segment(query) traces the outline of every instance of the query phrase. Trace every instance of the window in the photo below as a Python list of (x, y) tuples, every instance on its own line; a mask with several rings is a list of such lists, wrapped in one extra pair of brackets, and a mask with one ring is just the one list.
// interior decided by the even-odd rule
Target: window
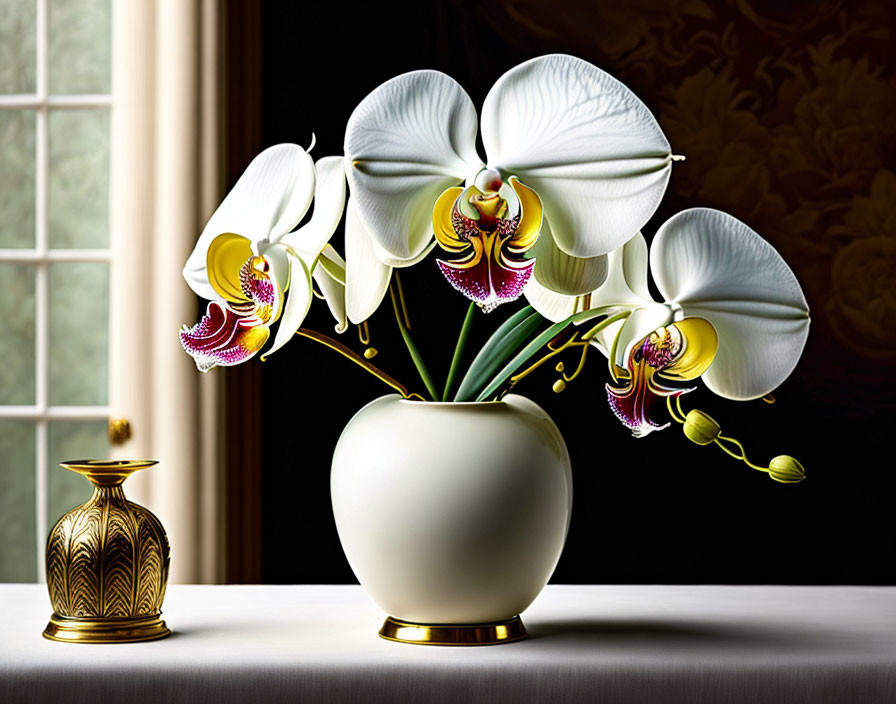
[(0, 581), (32, 581), (43, 578), (43, 549), (50, 523), (91, 494), (84, 479), (57, 468), (59, 460), (107, 455), (109, 256), (108, 202), (111, 21), (110, 0), (0, 0), (0, 291), (0, 478)]

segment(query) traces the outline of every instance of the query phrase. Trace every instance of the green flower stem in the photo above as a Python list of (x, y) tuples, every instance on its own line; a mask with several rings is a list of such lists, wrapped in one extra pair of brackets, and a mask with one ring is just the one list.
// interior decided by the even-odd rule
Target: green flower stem
[[(714, 441), (721, 449), (734, 458), (742, 461), (748, 466), (754, 469), (762, 472), (769, 473), (769, 468), (758, 466), (747, 459), (744, 445), (734, 438), (719, 435)], [(740, 454), (733, 452), (723, 444), (723, 441), (732, 443), (739, 449)]]
[(472, 324), (476, 308), (476, 304), (472, 300), (469, 306), (460, 331), (443, 393), (441, 399), (443, 402), (448, 400), (449, 395), (455, 380)]
[(390, 295), (397, 322), (400, 332), (414, 364), (433, 401), (435, 401), (439, 399), (435, 386), (424, 362), (405, 325), (396, 293), (394, 284), (390, 283)]
[(295, 334), (315, 341), (339, 353), (365, 370), (381, 381), (400, 392), (404, 398), (418, 398), (425, 401), (419, 394), (411, 392), (401, 383), (341, 343), (323, 334), (306, 328), (300, 328)]

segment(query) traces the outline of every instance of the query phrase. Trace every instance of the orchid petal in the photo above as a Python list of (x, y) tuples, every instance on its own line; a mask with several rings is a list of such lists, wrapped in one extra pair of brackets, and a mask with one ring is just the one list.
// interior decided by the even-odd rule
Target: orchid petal
[(437, 242), (433, 239), (421, 252), (414, 257), (407, 259), (399, 259), (392, 256), (376, 243), (375, 241), (371, 240), (375, 256), (381, 263), (393, 268), (405, 268), (415, 265), (425, 259), (433, 250), (436, 246)]
[(715, 328), (719, 337), (719, 348), (715, 360), (703, 378), (709, 388), (723, 397), (740, 400), (754, 399), (769, 393), (789, 376), (800, 357), (808, 335), (809, 319), (807, 302), (792, 271), (773, 247), (747, 226), (732, 216), (716, 210), (699, 208), (685, 211), (672, 217), (658, 231), (650, 252), (651, 269), (658, 288), (670, 303), (679, 305), (685, 315), (706, 318)]
[(648, 286), (648, 267), (649, 257), (647, 243), (641, 232), (637, 232), (632, 238), (621, 247), (608, 255), (611, 263), (607, 282), (601, 290), (605, 297), (613, 296), (620, 302), (636, 303), (645, 301), (653, 301)]
[(314, 206), (310, 220), (296, 231), (287, 233), (279, 239), (280, 243), (315, 254), (319, 253), (330, 239), (338, 226), (344, 211), (346, 188), (343, 157), (332, 156), (319, 159), (316, 164), (317, 175), (314, 198)]
[[(595, 290), (590, 293), (590, 308), (603, 307), (614, 307), (632, 309), (653, 303), (647, 287), (648, 248), (640, 231), (625, 244), (607, 255), (607, 279)], [(554, 322), (560, 322), (576, 312), (577, 296), (558, 293), (542, 285), (538, 280), (538, 265), (535, 274), (526, 286), (525, 293), (531, 305), (545, 317)], [(605, 354), (623, 323), (619, 321), (599, 332), (592, 339)]]
[[(631, 309), (654, 304), (647, 287), (648, 261), (648, 249), (644, 236), (639, 232), (626, 243), (608, 254), (608, 272), (606, 281), (591, 294), (590, 304), (591, 308), (609, 306)], [(624, 323), (619, 320), (599, 332), (591, 339), (604, 355), (608, 356), (614, 340)]]
[(345, 140), (345, 168), (358, 216), (372, 238), (391, 256), (404, 260), (415, 257), (425, 249), (432, 236), (431, 220), (433, 204), (445, 189), (458, 183), (482, 163), (475, 150), (478, 116), (469, 97), (453, 79), (437, 71), (416, 71), (401, 75), (379, 86), (358, 105), (349, 119)]
[(534, 276), (543, 286), (558, 293), (574, 296), (590, 293), (598, 288), (606, 280), (608, 271), (608, 259), (606, 254), (590, 258), (579, 258), (570, 256), (558, 248), (554, 240), (549, 221), (545, 219), (542, 224), (541, 234), (533, 246), (530, 256), (536, 260)]
[(277, 331), (273, 344), (261, 358), (263, 362), (272, 354), (290, 341), (301, 325), (309, 310), (312, 297), (312, 288), (311, 277), (307, 265), (300, 257), (288, 252), (289, 272), (289, 291), (284, 304)]
[(201, 297), (212, 300), (219, 298), (216, 291), (210, 284), (206, 267), (208, 248), (219, 235), (231, 233), (244, 237), (257, 249), (258, 245), (269, 238), (279, 236), (293, 229), (306, 213), (313, 197), (315, 180), (314, 164), (311, 158), (301, 147), (291, 144), (279, 144), (261, 152), (250, 164), (207, 223), (184, 267), (183, 274), (189, 286)]
[(286, 282), (286, 286), (282, 287), (284, 291), (288, 288), (290, 281), (290, 266), (287, 255), (287, 248), (280, 246), (273, 246), (266, 249), (263, 256), (270, 262), (273, 276), (277, 282)]
[(381, 262), (374, 252), (374, 243), (357, 214), (354, 205), (354, 198), (350, 198), (346, 207), (345, 241), (346, 261), (346, 307), (348, 320), (356, 325), (362, 323), (376, 310), (385, 295), (391, 277), (392, 267)]
[(345, 289), (345, 262), (332, 246), (327, 244), (321, 253), (320, 258), (312, 273), (313, 278), (317, 283), (322, 293), (330, 311), (336, 321), (336, 333), (344, 333), (348, 325), (346, 310)]
[(624, 325), (626, 320), (618, 320), (602, 329), (591, 338), (591, 342), (603, 355), (609, 359), (614, 341)]
[(332, 245), (328, 244), (322, 250), (317, 264), (327, 271), (328, 276), (340, 284), (345, 285), (345, 262)]
[(490, 165), (516, 175), (541, 197), (546, 217), (550, 219), (558, 247), (569, 255), (583, 258), (594, 257), (619, 247), (652, 216), (663, 196), (671, 171), (671, 149), (657, 122), (645, 105), (623, 84), (591, 64), (567, 55), (550, 55), (528, 61), (503, 74), (485, 99), (482, 117), (482, 137)]
[(554, 323), (558, 323), (566, 319), (576, 312), (577, 296), (557, 293), (538, 282), (537, 274), (530, 277), (524, 289), (524, 295), (531, 306), (545, 318)]
[(269, 336), (269, 328), (254, 316), (241, 316), (215, 300), (208, 304), (206, 315), (192, 328), (183, 327), (179, 333), (180, 340), (183, 348), (194, 360), (199, 371), (206, 372), (214, 366), (233, 366), (251, 358), (262, 348)]

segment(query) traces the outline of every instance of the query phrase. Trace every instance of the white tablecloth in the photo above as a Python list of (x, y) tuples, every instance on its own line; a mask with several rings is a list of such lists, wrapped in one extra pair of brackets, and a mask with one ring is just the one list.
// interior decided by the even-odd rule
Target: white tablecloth
[(384, 616), (357, 586), (171, 586), (166, 597), (164, 618), (175, 633), (168, 639), (143, 644), (85, 645), (50, 642), (40, 636), (51, 610), (43, 585), (0, 585), (0, 702), (52, 702), (56, 704), (146, 703), (313, 702), (635, 702), (836, 702), (896, 702), (896, 588), (832, 587), (594, 586), (549, 586), (523, 617), (531, 637), (524, 642), (486, 647), (427, 647), (387, 642), (376, 635)]

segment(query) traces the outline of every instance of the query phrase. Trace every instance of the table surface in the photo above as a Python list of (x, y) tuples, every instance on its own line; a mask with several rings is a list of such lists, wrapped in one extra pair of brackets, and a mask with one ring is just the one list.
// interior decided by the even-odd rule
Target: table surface
[(0, 703), (193, 702), (475, 702), (791, 702), (896, 702), (896, 587), (643, 586), (549, 586), (523, 616), (531, 638), (523, 642), (486, 647), (436, 647), (391, 643), (376, 636), (384, 616), (358, 586), (170, 586), (163, 615), (175, 634), (164, 640), (142, 644), (94, 645), (55, 643), (40, 637), (51, 611), (44, 585), (0, 585)]

